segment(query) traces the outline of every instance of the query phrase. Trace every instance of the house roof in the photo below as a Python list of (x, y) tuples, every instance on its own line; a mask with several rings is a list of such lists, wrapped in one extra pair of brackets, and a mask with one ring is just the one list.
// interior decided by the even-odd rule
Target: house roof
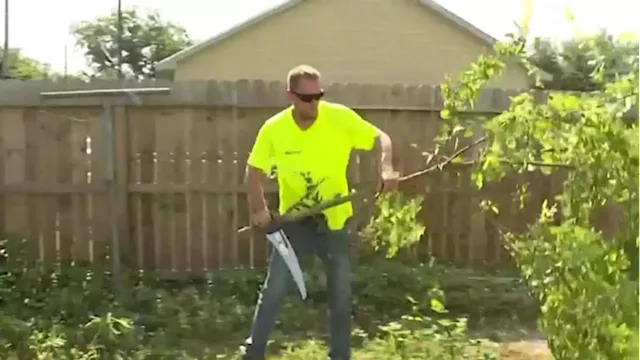
[[(174, 70), (179, 62), (242, 31), (271, 17), (284, 12), (308, 0), (288, 0), (281, 4), (265, 11), (230, 29), (184, 49), (162, 60), (156, 64), (156, 70)], [(434, 11), (460, 28), (492, 47), (498, 40), (447, 9), (433, 0), (416, 0), (421, 4), (427, 8)], [(542, 73), (543, 77), (548, 77), (548, 74)]]
[(195, 44), (180, 51), (162, 60), (156, 64), (156, 70), (174, 70), (176, 67), (178, 62), (196, 54), (203, 50), (224, 40), (271, 17), (284, 12), (304, 2), (306, 0), (289, 0), (277, 6), (264, 11), (242, 23), (223, 32), (215, 35), (205, 40)]

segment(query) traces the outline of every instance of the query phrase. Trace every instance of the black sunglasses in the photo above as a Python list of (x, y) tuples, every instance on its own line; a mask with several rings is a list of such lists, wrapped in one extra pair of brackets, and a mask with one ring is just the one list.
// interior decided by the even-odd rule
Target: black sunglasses
[(309, 103), (315, 100), (318, 101), (324, 96), (324, 91), (314, 94), (303, 94), (292, 91), (290, 92), (292, 93), (298, 97), (301, 101)]

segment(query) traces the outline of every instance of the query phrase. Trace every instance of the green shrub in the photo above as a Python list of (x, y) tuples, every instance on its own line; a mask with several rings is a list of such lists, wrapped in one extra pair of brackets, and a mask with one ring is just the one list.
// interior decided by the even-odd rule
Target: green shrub
[[(604, 63), (595, 64), (594, 79), (601, 82), (604, 90), (586, 93), (551, 92), (545, 102), (536, 101), (531, 94), (523, 93), (513, 98), (508, 110), (484, 121), (484, 129), (487, 140), (473, 173), (474, 180), (481, 189), (485, 183), (499, 181), (508, 176), (537, 172), (551, 176), (564, 176), (562, 191), (553, 199), (543, 204), (536, 220), (523, 232), (512, 231), (489, 211), (487, 216), (505, 236), (520, 271), (541, 306), (541, 327), (545, 332), (554, 355), (558, 360), (589, 359), (630, 359), (638, 357), (638, 284), (629, 280), (637, 278), (639, 213), (638, 202), (638, 123), (626, 121), (624, 117), (638, 102), (638, 62), (636, 57), (634, 72), (613, 76)], [(513, 35), (510, 43), (498, 44), (493, 55), (483, 56), (455, 81), (448, 79), (443, 86), (445, 106), (442, 115), (449, 122), (443, 133), (444, 138), (450, 138), (465, 124), (456, 117), (457, 113), (472, 106), (489, 80), (501, 74), (508, 61), (520, 60), (528, 66), (525, 50), (527, 33)], [(622, 216), (618, 228), (605, 234), (593, 226), (593, 216), (603, 207), (616, 207)], [(521, 209), (527, 201), (528, 182), (519, 182), (518, 188)], [(499, 207), (486, 198), (483, 203), (494, 212), (499, 212)]]
[[(99, 269), (72, 265), (45, 267), (28, 260), (22, 240), (7, 240), (0, 243), (4, 256), (0, 273), (0, 359), (15, 353), (26, 359), (94, 359), (107, 358), (204, 359), (225, 353), (231, 358), (247, 334), (263, 271), (219, 271), (200, 278), (169, 280), (134, 274), (124, 274), (123, 292), (117, 297), (114, 292), (110, 275)], [(402, 352), (398, 341), (403, 341), (418, 354), (434, 354), (455, 345), (469, 352), (476, 348), (483, 352), (489, 348), (472, 344), (465, 339), (463, 322), (448, 324), (449, 319), (469, 318), (473, 321), (498, 314), (504, 317), (535, 316), (525, 288), (516, 281), (497, 281), (477, 273), (436, 264), (411, 265), (381, 256), (355, 263), (353, 276), (354, 304), (354, 342), (359, 344), (357, 352), (365, 358), (380, 351), (392, 358)], [(305, 303), (292, 296), (283, 306), (273, 338), (272, 351), (277, 352), (284, 348), (285, 359), (310, 351), (316, 345), (309, 345), (296, 355), (285, 348), (295, 339), (313, 340), (324, 332), (323, 323), (326, 299), (323, 271), (318, 263), (312, 263), (308, 281), (310, 296)], [(441, 314), (442, 306), (433, 306), (445, 297), (452, 314)], [(443, 294), (432, 292), (440, 281)], [(425, 340), (431, 345), (418, 348)], [(458, 330), (445, 331), (445, 327)], [(299, 340), (294, 347), (300, 348)]]

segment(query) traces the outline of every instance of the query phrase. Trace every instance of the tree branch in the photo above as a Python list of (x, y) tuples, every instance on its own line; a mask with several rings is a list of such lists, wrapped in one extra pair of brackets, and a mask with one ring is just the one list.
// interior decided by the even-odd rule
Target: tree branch
[[(524, 165), (526, 164), (541, 167), (561, 168), (572, 169), (577, 168), (573, 165), (558, 163), (549, 163), (541, 162), (537, 161), (517, 162), (501, 159), (498, 161), (503, 164), (518, 165)], [(459, 163), (457, 164), (466, 165), (474, 165), (480, 162), (476, 160), (471, 160)]]
[[(281, 223), (286, 223), (293, 222), (316, 215), (329, 208), (354, 200), (359, 197), (364, 197), (368, 194), (361, 190), (362, 191), (354, 191), (347, 195), (338, 197), (335, 198), (300, 211), (287, 213), (275, 216), (276, 220)], [(246, 226), (236, 231), (239, 233), (243, 233), (251, 229), (251, 226)]]
[(470, 144), (462, 148), (457, 151), (451, 156), (447, 158), (443, 161), (437, 164), (422, 170), (413, 173), (402, 177), (398, 180), (405, 181), (427, 174), (436, 170), (442, 170), (444, 166), (448, 165), (454, 160), (472, 148), (488, 140), (487, 136), (483, 136)]
[[(375, 196), (375, 187), (379, 181), (374, 181), (366, 182), (364, 188), (369, 190), (354, 191), (347, 195), (338, 197), (303, 210), (295, 212), (287, 213), (277, 216), (277, 221), (282, 223), (293, 222), (316, 215), (329, 208), (346, 203), (360, 197), (365, 198), (371, 196)], [(407, 181), (427, 174), (437, 170), (441, 171), (444, 167), (448, 165), (465, 153), (488, 140), (487, 135), (477, 139), (470, 144), (465, 146), (443, 161), (427, 168), (399, 178), (399, 181)], [(575, 168), (572, 165), (538, 162), (526, 162), (531, 165), (544, 167)], [(239, 234), (251, 229), (251, 226), (246, 226), (238, 230)], [(525, 161), (521, 163), (499, 160), (504, 163), (525, 165)], [(463, 164), (474, 164), (478, 161), (470, 161)]]

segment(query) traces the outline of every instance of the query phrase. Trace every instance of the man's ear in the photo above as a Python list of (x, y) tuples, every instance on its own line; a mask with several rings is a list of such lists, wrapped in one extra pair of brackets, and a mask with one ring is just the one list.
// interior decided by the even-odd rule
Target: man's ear
[(286, 91), (287, 97), (289, 100), (293, 100), (294, 95), (290, 89), (287, 89)]

